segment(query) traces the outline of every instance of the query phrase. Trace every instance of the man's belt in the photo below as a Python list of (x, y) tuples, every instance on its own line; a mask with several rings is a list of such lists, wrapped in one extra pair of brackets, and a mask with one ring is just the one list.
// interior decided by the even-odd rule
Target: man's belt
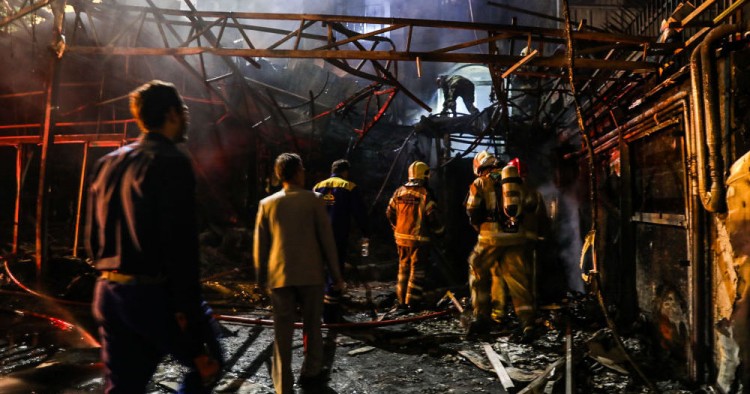
[(166, 281), (165, 277), (160, 277), (144, 275), (135, 275), (125, 274), (114, 271), (102, 271), (100, 277), (108, 281), (120, 284), (135, 285), (152, 285), (165, 283)]

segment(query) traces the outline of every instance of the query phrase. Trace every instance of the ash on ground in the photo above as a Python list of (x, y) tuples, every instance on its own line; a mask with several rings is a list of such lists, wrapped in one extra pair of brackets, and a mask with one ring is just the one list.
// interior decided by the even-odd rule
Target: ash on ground
[[(575, 300), (565, 305), (549, 305), (541, 308), (536, 337), (529, 343), (520, 343), (515, 336), (519, 328), (515, 317), (509, 312), (505, 324), (492, 326), (485, 334), (467, 338), (462, 322), (467, 320), (444, 295), (450, 290), (456, 294), (457, 302), (465, 307), (467, 294), (459, 289), (438, 289), (426, 294), (433, 306), (424, 311), (398, 314), (390, 311), (395, 299), (393, 282), (350, 283), (344, 303), (347, 321), (357, 324), (335, 329), (324, 329), (328, 378), (323, 386), (311, 388), (295, 387), (298, 393), (500, 393), (503, 386), (488, 356), (488, 348), (499, 358), (513, 385), (507, 392), (550, 393), (566, 392), (566, 331), (571, 328), (571, 375), (576, 393), (644, 393), (653, 391), (627, 361), (609, 330), (590, 311), (595, 307), (578, 305), (591, 301)], [(43, 301), (23, 294), (4, 277), (1, 287), (6, 316), (0, 322), (0, 391), (7, 393), (49, 392), (54, 393), (101, 392), (103, 388), (102, 370), (96, 347), (81, 340), (83, 329), (96, 337), (92, 322), (86, 320), (89, 310), (84, 301), (72, 306)], [(273, 393), (270, 366), (273, 349), (271, 326), (223, 321), (223, 344), (227, 363), (226, 372), (216, 388), (216, 393)], [(252, 286), (250, 278), (239, 272), (233, 271), (204, 282), (204, 295), (218, 314), (259, 319), (271, 319), (267, 297)], [(660, 361), (650, 345), (631, 334), (624, 341), (625, 348), (657, 390), (666, 393), (689, 393), (698, 391), (669, 376), (658, 375)], [(174, 393), (185, 368), (167, 358), (159, 367), (149, 386), (149, 393)], [(301, 331), (295, 333), (293, 369), (299, 371), (303, 355)], [(46, 316), (66, 316), (78, 325), (76, 329), (50, 326)], [(417, 320), (406, 323), (374, 326), (401, 319)]]

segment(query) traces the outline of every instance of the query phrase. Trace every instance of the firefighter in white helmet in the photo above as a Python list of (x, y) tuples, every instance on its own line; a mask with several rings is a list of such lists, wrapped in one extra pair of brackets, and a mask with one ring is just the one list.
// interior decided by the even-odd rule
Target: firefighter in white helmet
[(468, 329), (468, 334), (478, 334), (487, 329), (492, 317), (492, 300), (499, 302), (503, 294), (492, 294), (492, 289), (496, 290), (502, 286), (501, 279), (506, 283), (517, 315), (522, 325), (521, 340), (530, 340), (533, 332), (535, 309), (529, 274), (532, 262), (532, 251), (529, 240), (536, 239), (535, 229), (531, 230), (524, 225), (525, 216), (535, 214), (545, 207), (539, 194), (530, 192), (521, 179), (517, 167), (509, 165), (498, 171), (498, 160), (491, 154), (484, 151), (476, 155), (474, 162), (474, 171), (477, 177), (470, 187), (465, 204), (471, 225), (479, 232), (478, 241), (469, 258), (469, 274), (473, 319)]
[(397, 308), (416, 310), (421, 308), (425, 270), (429, 265), (429, 243), (432, 235), (442, 236), (444, 228), (439, 219), (437, 205), (427, 185), (429, 174), (429, 166), (422, 161), (415, 161), (408, 167), (408, 182), (396, 190), (389, 202), (386, 212), (387, 217), (393, 229), (399, 257), (399, 265), (397, 281)]

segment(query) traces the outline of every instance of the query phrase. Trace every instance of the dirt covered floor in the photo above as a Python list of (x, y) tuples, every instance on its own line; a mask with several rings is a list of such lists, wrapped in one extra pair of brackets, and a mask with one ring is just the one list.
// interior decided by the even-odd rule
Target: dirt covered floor
[[(387, 313), (394, 300), (394, 282), (368, 282), (368, 286), (350, 282), (345, 302), (347, 320), (358, 325), (324, 330), (328, 376), (325, 382), (313, 387), (296, 389), (300, 393), (500, 393), (503, 387), (487, 355), (488, 346), (499, 357), (514, 386), (508, 392), (549, 393), (565, 392), (566, 326), (572, 326), (571, 364), (575, 393), (647, 393), (647, 386), (624, 360), (612, 337), (595, 318), (595, 308), (581, 300), (562, 307), (553, 305), (540, 312), (538, 337), (529, 344), (516, 343), (513, 333), (518, 329), (512, 314), (506, 324), (493, 326), (486, 334), (467, 338), (454, 304), (445, 298), (437, 305), (448, 289), (435, 289), (427, 295), (437, 306), (423, 312), (399, 314)], [(84, 291), (95, 277), (89, 270), (68, 268), (54, 276), (60, 283), (47, 285), (48, 296), (28, 294), (7, 273), (3, 271), (0, 294), (0, 393), (70, 393), (101, 392), (103, 387), (102, 371), (93, 324)], [(204, 293), (217, 314), (249, 319), (257, 323), (222, 321), (224, 350), (227, 362), (226, 372), (214, 392), (220, 393), (272, 393), (273, 387), (270, 376), (273, 330), (264, 320), (272, 316), (266, 300), (239, 271), (231, 271), (204, 282)], [(667, 361), (634, 334), (625, 340), (625, 346), (659, 391), (669, 393), (700, 392), (686, 388), (668, 374), (659, 373)], [(167, 358), (160, 366), (148, 388), (150, 393), (173, 393), (185, 368)], [(12, 262), (14, 277), (32, 277), (33, 267), (29, 262)], [(302, 358), (301, 330), (295, 333), (293, 369), (298, 373)], [(466, 289), (451, 289), (464, 304)]]

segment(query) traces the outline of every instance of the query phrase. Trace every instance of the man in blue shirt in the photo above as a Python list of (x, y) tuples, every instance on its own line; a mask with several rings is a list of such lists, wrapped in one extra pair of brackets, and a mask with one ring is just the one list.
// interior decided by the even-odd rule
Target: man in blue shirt
[(101, 277), (96, 283), (93, 311), (102, 338), (102, 358), (105, 366), (106, 394), (143, 392), (162, 358), (169, 353), (190, 369), (179, 392), (209, 393), (218, 379), (223, 361), (218, 336), (218, 326), (201, 296), (198, 240), (195, 216), (195, 178), (190, 158), (176, 145), (186, 140), (188, 117), (187, 109), (173, 84), (160, 81), (151, 81), (132, 92), (130, 96), (131, 111), (143, 133), (138, 141), (110, 153), (98, 161), (90, 184), (87, 225), (87, 248)]

